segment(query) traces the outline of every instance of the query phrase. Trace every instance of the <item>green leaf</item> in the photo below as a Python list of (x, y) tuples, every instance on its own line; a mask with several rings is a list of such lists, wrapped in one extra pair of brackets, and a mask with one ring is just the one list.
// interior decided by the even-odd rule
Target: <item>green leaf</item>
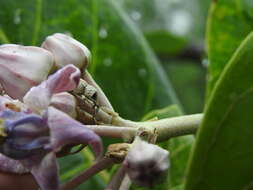
[(4, 43), (10, 43), (9, 40), (1, 28), (0, 29), (0, 44), (1, 42)]
[(198, 113), (203, 112), (204, 102), (204, 97), (205, 97), (204, 93), (206, 85), (205, 86), (206, 73), (206, 69), (201, 65), (195, 62), (187, 61), (175, 61), (171, 62), (166, 62), (164, 63), (164, 67), (170, 77), (171, 81), (174, 85), (175, 86), (175, 90), (181, 103), (184, 108), (185, 113), (190, 114)]
[(177, 105), (171, 105), (169, 106), (168, 106), (164, 108), (151, 111), (145, 115), (142, 119), (142, 121), (145, 121), (153, 119), (162, 119), (166, 118), (179, 116), (183, 114), (182, 113)]
[(246, 12), (251, 19), (253, 19), (253, 1), (249, 0), (241, 0), (242, 2), (243, 7), (246, 11)]
[(183, 190), (184, 189), (184, 185), (179, 185), (177, 186), (170, 189), (171, 190)]
[(171, 85), (166, 75), (142, 34), (128, 16), (116, 2), (112, 0), (89, 0), (85, 1), (81, 0), (35, 0), (28, 0), (24, 2), (19, 0), (1, 0), (0, 5), (1, 9), (0, 14), (1, 19), (0, 26), (12, 43), (18, 43), (30, 45), (36, 41), (39, 46), (46, 36), (58, 32), (64, 32), (72, 34), (75, 38), (87, 45), (92, 51), (93, 60), (89, 68), (92, 74), (108, 96), (116, 110), (123, 116), (132, 119), (139, 119), (143, 114), (152, 109), (163, 107), (172, 103), (179, 103)]
[(231, 190), (246, 189), (252, 189), (252, 185), (253, 167), (252, 163), (253, 157), (253, 139), (253, 127), (252, 129), (253, 118), (251, 114), (253, 111), (253, 80), (252, 76), (253, 70), (253, 34), (252, 32), (240, 46), (225, 68), (216, 84), (206, 107), (204, 118), (200, 128), (198, 131), (196, 142), (189, 167), (186, 186), (186, 190), (194, 190), (198, 189), (213, 190), (222, 190), (227, 189)]
[(194, 140), (194, 139), (193, 135), (186, 135), (188, 136), (183, 136), (171, 139), (169, 142), (170, 158), (171, 162), (170, 177), (170, 186), (171, 188), (179, 185), (183, 183), (184, 183), (186, 176), (186, 170), (188, 161)]
[[(154, 32), (149, 32), (145, 34), (145, 36), (153, 49), (156, 53), (161, 54), (168, 54), (171, 56), (179, 54), (186, 46), (186, 40), (181, 37), (173, 35), (170, 33), (166, 31), (159, 30)], [(167, 45), (169, 44), (174, 44), (172, 45)]]
[(207, 15), (207, 11), (210, 0), (190, 0), (184, 1), (162, 0), (140, 0), (136, 1), (130, 0), (119, 0), (131, 19), (136, 23), (143, 32), (145, 36), (156, 53), (168, 56), (168, 55), (173, 56), (180, 53), (189, 43), (192, 43), (193, 39), (198, 41), (202, 41), (204, 37), (203, 34), (204, 34), (205, 24)]
[[(231, 57), (242, 41), (253, 29), (253, 19), (250, 19), (249, 15), (244, 13), (251, 8), (245, 4), (245, 0), (218, 0), (214, 1), (210, 10), (207, 34), (207, 42), (209, 62), (209, 72), (207, 94), (209, 98), (215, 85), (221, 74), (221, 73)], [(247, 2), (252, 2), (251, 0)]]
[[(185, 136), (174, 138), (166, 142), (160, 143), (159, 145), (164, 148), (169, 150), (170, 152), (170, 157), (171, 167), (169, 172), (168, 179), (167, 181), (163, 183), (158, 185), (155, 189), (156, 190), (162, 190), (177, 186), (183, 183), (184, 181), (185, 175), (185, 171), (190, 152), (194, 139), (195, 138), (191, 135), (187, 135), (189, 136)], [(182, 115), (182, 113), (179, 108), (175, 105), (171, 105), (162, 109), (153, 111), (144, 116), (143, 120), (146, 120), (154, 118), (161, 119), (170, 117), (174, 117)]]

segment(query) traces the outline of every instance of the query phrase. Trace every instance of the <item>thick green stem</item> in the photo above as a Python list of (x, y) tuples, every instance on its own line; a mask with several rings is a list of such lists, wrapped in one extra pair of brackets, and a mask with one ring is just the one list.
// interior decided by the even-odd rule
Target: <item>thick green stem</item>
[(97, 133), (98, 135), (103, 136), (115, 138), (119, 138), (132, 139), (136, 134), (140, 130), (150, 132), (156, 132), (158, 136), (158, 141), (163, 141), (173, 137), (181, 136), (196, 133), (197, 129), (201, 122), (203, 114), (196, 114), (192, 115), (189, 115), (177, 117), (163, 119), (155, 121), (139, 122), (134, 122), (129, 120), (125, 120), (119, 117), (113, 120), (113, 125), (118, 125), (116, 126), (94, 125), (88, 125), (89, 128)]
[(140, 123), (140, 125), (142, 125), (147, 128), (155, 128), (158, 135), (158, 141), (163, 141), (173, 137), (175, 137), (180, 136), (197, 133), (196, 132), (202, 120), (203, 116), (203, 114), (196, 114), (192, 115), (189, 115), (172, 118), (164, 119), (156, 121), (146, 122)]

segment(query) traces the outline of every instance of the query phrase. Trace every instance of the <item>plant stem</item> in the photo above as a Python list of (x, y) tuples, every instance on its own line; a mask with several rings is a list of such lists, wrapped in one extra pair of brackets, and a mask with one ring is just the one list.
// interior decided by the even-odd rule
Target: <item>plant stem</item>
[[(189, 115), (171, 118), (164, 119), (155, 121), (139, 122), (135, 122), (127, 120), (121, 118), (114, 121), (120, 121), (119, 124), (128, 126), (129, 123), (130, 127), (118, 126), (93, 125), (85, 125), (89, 128), (98, 134), (98, 135), (103, 136), (115, 138), (125, 138), (129, 140), (135, 137), (139, 131), (144, 131), (158, 134), (157, 135), (157, 141), (163, 141), (171, 138), (172, 137), (180, 136), (195, 133), (202, 119), (203, 114), (196, 114), (192, 115)], [(96, 163), (91, 167), (78, 176), (74, 178), (68, 182), (62, 185), (61, 190), (72, 190), (78, 186), (86, 180), (95, 174), (106, 168), (110, 167), (114, 162), (112, 158), (105, 157)], [(108, 188), (111, 190), (119, 189), (120, 183), (117, 182), (121, 182), (125, 175), (123, 166), (118, 172), (118, 173), (109, 185)]]
[(105, 189), (106, 190), (118, 190), (121, 184), (122, 180), (123, 180), (126, 173), (125, 168), (124, 170), (124, 166), (121, 166), (113, 177), (112, 179), (108, 185)]
[(140, 125), (146, 126), (148, 128), (156, 128), (158, 136), (158, 141), (163, 141), (168, 139), (172, 137), (182, 136), (185, 135), (197, 133), (196, 132), (202, 120), (203, 116), (203, 114), (192, 114), (194, 115), (189, 115), (171, 118), (148, 122), (144, 122)]
[(86, 125), (86, 127), (92, 130), (100, 136), (114, 138), (123, 138), (130, 139), (135, 135), (138, 130), (138, 128), (124, 127), (117, 126), (99, 125)]
[(120, 190), (129, 190), (130, 187), (132, 182), (131, 181), (129, 177), (127, 176), (129, 175), (125, 175), (124, 179), (123, 180), (119, 189)]
[(192, 114), (194, 115), (189, 115), (177, 117), (163, 119), (155, 121), (139, 122), (134, 122), (129, 120), (125, 120), (119, 117), (117, 120), (114, 120), (114, 124), (118, 124), (117, 126), (95, 125), (85, 125), (89, 128), (101, 136), (109, 137), (114, 138), (123, 138), (128, 140), (133, 139), (136, 134), (139, 130), (150, 131), (151, 133), (155, 130), (158, 136), (158, 141), (163, 141), (173, 137), (181, 136), (196, 133), (197, 129), (201, 122), (203, 114)]
[(72, 190), (79, 186), (81, 184), (92, 176), (101, 171), (109, 167), (114, 163), (113, 159), (106, 157), (105, 157), (99, 161), (85, 171), (79, 175), (75, 177), (69, 181), (62, 185), (60, 189), (63, 190)]

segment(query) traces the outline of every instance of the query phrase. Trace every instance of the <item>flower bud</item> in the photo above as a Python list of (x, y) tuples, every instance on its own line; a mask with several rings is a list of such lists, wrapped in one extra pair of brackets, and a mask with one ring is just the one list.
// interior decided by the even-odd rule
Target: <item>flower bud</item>
[(169, 167), (169, 162), (168, 158), (169, 152), (163, 149), (156, 145), (148, 143), (139, 139), (137, 139), (133, 145), (133, 146), (129, 151), (124, 162), (124, 165), (126, 169), (127, 174), (134, 184), (135, 184), (142, 187), (147, 187), (152, 188), (155, 184), (160, 182), (160, 181), (167, 173), (167, 171)]
[(29, 46), (25, 46), (12, 44), (8, 44), (0, 46), (0, 82), (3, 88), (8, 95), (15, 99), (19, 99), (21, 100), (25, 93), (33, 86), (37, 85), (41, 82), (46, 79), (53, 65), (53, 58), (52, 54), (48, 51), (42, 48)]
[(60, 68), (68, 64), (72, 64), (81, 69), (86, 68), (88, 64), (91, 54), (90, 56), (90, 51), (83, 44), (69, 36), (60, 33), (56, 33), (56, 34), (47, 37), (45, 41), (43, 42), (42, 47), (43, 48), (48, 50), (53, 53), (57, 69), (58, 68)]

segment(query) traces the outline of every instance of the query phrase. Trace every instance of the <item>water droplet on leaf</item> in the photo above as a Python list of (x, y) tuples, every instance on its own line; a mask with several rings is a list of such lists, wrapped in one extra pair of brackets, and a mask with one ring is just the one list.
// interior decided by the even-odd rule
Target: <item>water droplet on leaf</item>
[(192, 21), (191, 16), (187, 11), (183, 10), (177, 10), (173, 12), (171, 16), (171, 20), (170, 29), (173, 34), (180, 36), (182, 36), (186, 34), (190, 31), (191, 27), (191, 23)]
[(16, 9), (14, 13), (14, 21), (13, 19), (14, 24), (20, 24), (21, 22), (21, 9)]
[(107, 37), (108, 35), (108, 33), (106, 29), (102, 27), (101, 27), (99, 31), (99, 37), (103, 39)]
[(112, 59), (110, 58), (105, 58), (103, 62), (104, 65), (108, 67), (112, 65)]
[(136, 11), (132, 11), (132, 13), (130, 15), (133, 20), (136, 21), (140, 20), (142, 16), (140, 12)]
[(138, 75), (141, 77), (145, 77), (147, 74), (147, 70), (144, 68), (140, 68), (138, 71)]

